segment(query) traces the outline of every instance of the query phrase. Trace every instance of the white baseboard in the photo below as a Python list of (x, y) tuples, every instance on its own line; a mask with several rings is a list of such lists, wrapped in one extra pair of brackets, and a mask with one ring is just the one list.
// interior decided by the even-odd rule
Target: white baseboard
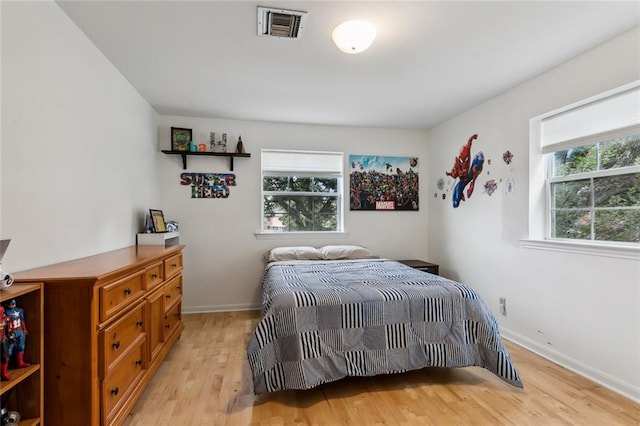
[(591, 380), (640, 404), (640, 388), (569, 357), (510, 330), (501, 327), (500, 330), (502, 337), (539, 355), (557, 364)]
[(238, 304), (234, 305), (226, 305), (204, 306), (183, 306), (182, 312), (185, 314), (200, 313), (228, 312), (237, 311), (261, 310), (261, 305), (257, 304)]

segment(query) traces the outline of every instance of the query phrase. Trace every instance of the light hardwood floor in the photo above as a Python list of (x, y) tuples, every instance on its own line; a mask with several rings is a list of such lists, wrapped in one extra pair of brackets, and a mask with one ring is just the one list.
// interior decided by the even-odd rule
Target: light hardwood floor
[(506, 342), (513, 361), (524, 382), (524, 390), (513, 388), (483, 369), (475, 367), (460, 369), (429, 368), (408, 373), (367, 378), (349, 378), (305, 391), (286, 391), (254, 397), (245, 350), (246, 344), (259, 318), (259, 311), (183, 315), (185, 331), (126, 420), (125, 426), (196, 425), (487, 425), (640, 425), (640, 405), (513, 344)]

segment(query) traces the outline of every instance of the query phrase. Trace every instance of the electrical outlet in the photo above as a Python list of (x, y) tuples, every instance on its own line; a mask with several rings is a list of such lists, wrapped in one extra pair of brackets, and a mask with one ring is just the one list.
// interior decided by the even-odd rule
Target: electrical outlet
[(506, 298), (502, 297), (500, 297), (499, 300), (499, 310), (501, 315), (505, 316), (507, 315), (506, 308)]

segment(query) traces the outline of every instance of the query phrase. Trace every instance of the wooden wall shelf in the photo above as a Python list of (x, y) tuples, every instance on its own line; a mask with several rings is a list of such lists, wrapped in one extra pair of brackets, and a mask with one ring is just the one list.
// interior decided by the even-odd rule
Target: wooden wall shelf
[(183, 164), (183, 169), (186, 170), (187, 168), (187, 156), (194, 155), (205, 156), (209, 156), (228, 157), (230, 162), (230, 171), (234, 171), (234, 157), (242, 157), (247, 158), (252, 155), (248, 153), (222, 153), (216, 152), (194, 151), (182, 151), (166, 150), (162, 150), (163, 153), (170, 155), (181, 155)]

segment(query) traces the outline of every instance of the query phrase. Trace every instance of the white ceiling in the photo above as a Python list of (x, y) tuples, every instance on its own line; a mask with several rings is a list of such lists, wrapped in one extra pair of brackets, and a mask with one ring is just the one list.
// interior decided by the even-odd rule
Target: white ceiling
[[(125, 77), (160, 114), (301, 123), (416, 129), (427, 129), (507, 90), (640, 24), (640, 1), (501, 2), (417, 1), (366, 2), (324, 1), (58, 1), (58, 4)], [(257, 36), (257, 5), (308, 11), (308, 21), (302, 40), (287, 40)], [(349, 19), (369, 20), (378, 27), (378, 35), (371, 48), (360, 55), (345, 55), (332, 44), (331, 33), (335, 26)]]

